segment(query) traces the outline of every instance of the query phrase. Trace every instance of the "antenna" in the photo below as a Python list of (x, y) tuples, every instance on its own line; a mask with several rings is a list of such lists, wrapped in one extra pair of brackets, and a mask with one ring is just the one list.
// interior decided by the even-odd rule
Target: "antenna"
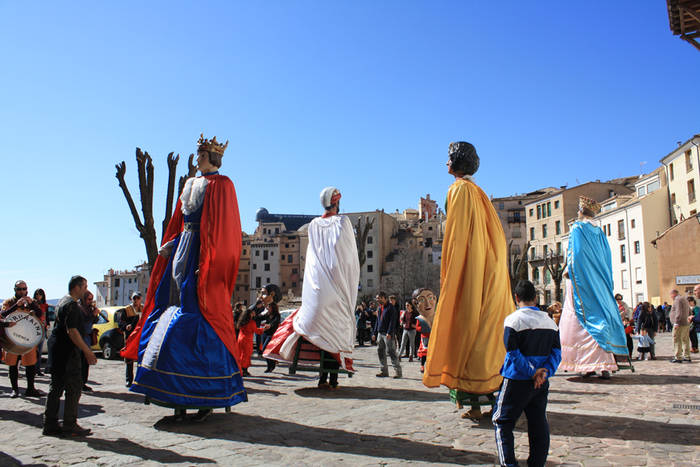
[(643, 166), (647, 164), (647, 161), (643, 161), (639, 163), (640, 167), (640, 175), (643, 175)]

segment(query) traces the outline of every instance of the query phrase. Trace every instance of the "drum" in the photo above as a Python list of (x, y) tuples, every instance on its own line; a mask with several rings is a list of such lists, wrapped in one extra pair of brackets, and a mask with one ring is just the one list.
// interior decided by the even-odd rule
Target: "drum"
[(16, 326), (0, 328), (0, 344), (6, 352), (20, 355), (24, 355), (30, 351), (40, 343), (44, 336), (44, 329), (40, 320), (32, 315), (21, 311), (16, 311), (9, 314), (5, 317), (5, 321), (12, 322), (17, 322)]

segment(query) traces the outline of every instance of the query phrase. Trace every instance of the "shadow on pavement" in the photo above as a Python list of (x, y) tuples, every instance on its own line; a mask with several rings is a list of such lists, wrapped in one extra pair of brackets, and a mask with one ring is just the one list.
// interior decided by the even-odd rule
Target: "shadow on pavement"
[(297, 395), (304, 397), (317, 397), (327, 399), (350, 399), (367, 400), (376, 399), (396, 401), (424, 401), (429, 402), (434, 401), (449, 402), (449, 394), (414, 390), (409, 389), (389, 388), (364, 387), (350, 386), (340, 386), (337, 390), (332, 391), (315, 388), (301, 388), (294, 391)]
[(149, 460), (161, 463), (192, 463), (196, 464), (205, 463), (216, 463), (212, 459), (190, 456), (181, 455), (173, 451), (166, 449), (161, 449), (150, 447), (146, 447), (125, 438), (120, 438), (116, 440), (106, 440), (95, 437), (95, 433), (90, 437), (72, 439), (77, 442), (84, 442), (92, 449), (103, 451), (107, 451), (122, 455), (135, 456), (147, 461)]
[(21, 467), (19, 466), (28, 467), (38, 467), (40, 466), (45, 467), (47, 464), (24, 464), (15, 458), (3, 452), (0, 452), (0, 465), (7, 467), (16, 467), (14, 466)]
[(246, 391), (249, 395), (262, 394), (266, 394), (276, 396), (280, 396), (284, 394), (282, 392), (269, 389), (260, 389), (248, 387), (246, 387)]
[[(547, 417), (549, 421), (551, 434), (561, 436), (612, 438), (627, 441), (635, 440), (657, 444), (657, 443), (693, 446), (697, 445), (697, 426), (676, 424), (671, 425), (654, 421), (646, 421), (642, 419), (613, 416), (600, 416), (569, 413), (558, 413), (548, 412)], [(523, 431), (527, 431), (527, 425), (518, 423), (518, 427)], [(526, 417), (522, 416), (521, 422)]]
[(565, 394), (570, 395), (585, 395), (583, 396), (592, 395), (609, 395), (609, 392), (586, 391), (575, 391), (561, 390), (551, 389), (550, 387), (549, 393)]
[(457, 450), (450, 447), (437, 445), (395, 437), (355, 433), (337, 429), (316, 427), (260, 416), (237, 414), (213, 414), (206, 423), (196, 424), (174, 424), (156, 423), (155, 429), (177, 433), (185, 433), (207, 439), (221, 439), (274, 447), (297, 447), (336, 453), (344, 453), (382, 458), (392, 458), (426, 463), (447, 462), (463, 465), (478, 464), (493, 464), (494, 455), (477, 452)]
[(613, 375), (611, 379), (605, 380), (596, 376), (588, 377), (574, 376), (567, 378), (567, 381), (575, 383), (611, 385), (613, 386), (634, 385), (700, 385), (700, 376), (670, 375), (662, 375), (642, 374), (625, 372), (625, 373)]
[(89, 397), (104, 398), (113, 399), (126, 402), (144, 403), (144, 395), (134, 393), (129, 391), (120, 392), (104, 391), (100, 390), (96, 390), (88, 393), (82, 393), (82, 397)]

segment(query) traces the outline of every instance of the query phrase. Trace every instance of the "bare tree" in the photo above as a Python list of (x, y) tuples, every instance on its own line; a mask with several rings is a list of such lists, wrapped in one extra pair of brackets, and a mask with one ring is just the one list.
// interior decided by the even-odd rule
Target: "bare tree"
[(544, 261), (545, 267), (549, 273), (554, 283), (555, 291), (555, 300), (562, 303), (561, 285), (565, 266), (560, 259), (562, 255), (560, 253), (556, 253), (550, 250), (547, 254), (544, 255)]
[[(527, 279), (527, 268), (524, 267), (527, 261), (527, 255), (530, 245), (530, 241), (527, 241), (523, 250), (519, 253), (511, 253), (512, 249), (513, 240), (511, 240), (508, 246), (508, 267), (511, 289), (513, 291), (519, 280)], [(513, 294), (513, 298), (515, 302), (515, 297)]]
[(356, 239), (359, 263), (361, 269), (366, 261), (366, 245), (368, 235), (374, 223), (374, 219), (370, 219), (368, 215), (365, 218), (364, 227), (362, 224), (362, 217), (360, 216), (357, 221), (355, 228), (356, 232)]
[[(138, 231), (145, 244), (149, 267), (153, 268), (158, 252), (158, 246), (154, 224), (153, 209), (154, 169), (151, 156), (137, 147), (136, 156), (138, 179), (141, 204), (142, 219), (137, 209), (125, 180), (126, 165), (124, 161), (115, 165), (116, 171), (115, 175), (126, 200)], [(179, 159), (179, 155), (173, 157), (172, 151), (168, 156), (168, 189), (166, 205), (166, 211), (163, 224), (163, 234), (171, 217), (174, 194), (174, 183), (177, 164)]]

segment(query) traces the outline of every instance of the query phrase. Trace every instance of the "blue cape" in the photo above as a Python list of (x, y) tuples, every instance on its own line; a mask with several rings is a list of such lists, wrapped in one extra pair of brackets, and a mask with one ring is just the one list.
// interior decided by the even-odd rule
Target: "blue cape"
[(628, 355), (625, 333), (618, 307), (614, 298), (612, 273), (611, 252), (605, 235), (601, 229), (589, 223), (576, 221), (571, 229), (567, 254), (567, 266), (573, 289), (574, 307), (578, 320), (603, 350), (619, 355)]

